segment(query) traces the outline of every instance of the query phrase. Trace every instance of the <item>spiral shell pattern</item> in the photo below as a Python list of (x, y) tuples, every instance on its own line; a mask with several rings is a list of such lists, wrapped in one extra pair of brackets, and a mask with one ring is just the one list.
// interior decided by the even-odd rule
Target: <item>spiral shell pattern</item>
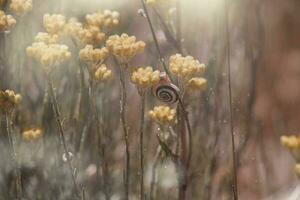
[(162, 72), (160, 76), (160, 80), (158, 84), (152, 87), (152, 92), (155, 97), (156, 97), (161, 101), (167, 103), (172, 104), (178, 101), (179, 96), (179, 88), (175, 85), (171, 83), (168, 77), (165, 72)]
[(179, 90), (176, 85), (169, 83), (171, 84), (163, 85), (158, 85), (155, 90), (155, 96), (161, 101), (172, 104), (178, 101), (178, 94)]

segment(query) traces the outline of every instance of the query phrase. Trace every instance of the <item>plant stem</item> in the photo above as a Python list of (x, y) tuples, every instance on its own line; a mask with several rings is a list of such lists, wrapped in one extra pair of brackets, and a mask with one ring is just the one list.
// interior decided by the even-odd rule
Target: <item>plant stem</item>
[(17, 159), (17, 155), (14, 142), (14, 136), (12, 130), (11, 132), (12, 122), (12, 113), (10, 112), (11, 113), (6, 113), (6, 125), (8, 137), (10, 147), (12, 152), (12, 157), (14, 162), (16, 181), (16, 198), (19, 200), (21, 200), (22, 196), (22, 188), (21, 173), (19, 164)]
[(126, 120), (126, 98), (127, 100), (126, 86), (124, 72), (124, 68), (128, 66), (126, 64), (120, 66), (120, 77), (119, 75), (120, 81), (121, 90), (120, 107), (120, 119), (123, 127), (124, 137), (126, 152), (126, 165), (124, 185), (125, 187), (125, 200), (129, 200), (129, 186), (130, 166), (130, 160), (129, 143), (129, 139), (128, 128)]
[(224, 6), (225, 6), (225, 17), (226, 25), (225, 23), (226, 33), (227, 53), (227, 71), (228, 83), (229, 97), (230, 117), (230, 125), (231, 137), (232, 147), (233, 167), (233, 173), (234, 177), (232, 188), (233, 190), (234, 200), (238, 200), (238, 196), (237, 179), (237, 167), (236, 154), (235, 145), (234, 132), (233, 117), (232, 98), (231, 78), (231, 72), (230, 53), (230, 43), (229, 20), (229, 4), (228, 0), (225, 0)]
[(79, 196), (80, 198), (78, 183), (77, 185), (76, 179), (74, 173), (74, 169), (73, 165), (72, 165), (67, 146), (61, 119), (60, 118), (60, 113), (58, 103), (56, 97), (56, 96), (54, 93), (54, 89), (51, 77), (51, 76), (49, 73), (48, 80), (49, 88), (49, 92), (50, 96), (55, 119), (56, 120), (59, 132), (59, 137), (62, 147), (63, 145), (64, 152), (66, 156), (68, 165), (70, 170), (73, 183), (75, 188), (75, 192), (78, 198)]
[(140, 95), (141, 99), (141, 105), (140, 128), (140, 162), (141, 174), (140, 191), (140, 199), (143, 200), (144, 200), (145, 196), (144, 191), (144, 143), (143, 139), (144, 135), (144, 124), (145, 106), (145, 91), (143, 90)]
[(156, 49), (157, 49), (159, 62), (161, 63), (165, 71), (169, 77), (172, 82), (174, 82), (168, 69), (163, 57), (162, 58), (162, 54), (159, 46), (158, 40), (155, 33), (154, 28), (151, 21), (149, 14), (148, 9), (146, 5), (144, 0), (141, 0), (143, 6), (144, 12), (145, 10), (146, 18), (147, 20), (152, 34)]
[(157, 150), (156, 154), (154, 158), (154, 162), (152, 168), (152, 174), (151, 172), (152, 176), (150, 186), (150, 200), (155, 200), (156, 198), (155, 199), (154, 189), (156, 181), (156, 171), (159, 159), (161, 155), (162, 151), (160, 144), (157, 149)]

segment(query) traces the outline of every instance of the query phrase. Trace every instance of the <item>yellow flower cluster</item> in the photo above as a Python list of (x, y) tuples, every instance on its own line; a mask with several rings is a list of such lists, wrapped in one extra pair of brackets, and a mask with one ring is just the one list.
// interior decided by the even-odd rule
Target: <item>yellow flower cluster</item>
[(69, 22), (65, 24), (64, 31), (65, 34), (70, 36), (74, 38), (79, 38), (79, 35), (80, 33), (83, 29), (82, 23), (78, 22), (79, 21), (75, 18), (71, 18), (67, 21)]
[(48, 33), (52, 34), (56, 34), (60, 33), (63, 29), (66, 22), (66, 20), (64, 16), (59, 14), (55, 14), (51, 15), (49, 14), (45, 14), (43, 18), (43, 23), (44, 27), (47, 31)]
[(100, 28), (96, 26), (87, 26), (79, 31), (79, 39), (85, 44), (95, 45), (99, 45), (105, 38), (105, 33), (101, 32)]
[(205, 72), (206, 68), (204, 64), (200, 64), (198, 60), (195, 60), (192, 56), (188, 56), (184, 57), (180, 54), (174, 54), (176, 55), (172, 55), (169, 60), (169, 65), (170, 71), (171, 73), (179, 78), (184, 78), (182, 79), (189, 78), (199, 73), (201, 74)]
[(10, 7), (10, 10), (19, 15), (23, 14), (31, 10), (32, 8), (32, 0), (12, 0), (9, 7)]
[(207, 87), (207, 80), (204, 78), (194, 78), (190, 79), (187, 83), (187, 88), (192, 91), (193, 90), (198, 90), (202, 91), (206, 89)]
[(122, 64), (127, 63), (138, 53), (139, 53), (143, 52), (145, 47), (145, 43), (141, 41), (136, 42), (136, 38), (133, 36), (128, 36), (127, 34), (123, 34), (120, 36), (116, 35), (110, 36), (106, 42), (106, 46), (111, 53), (115, 56), (118, 61), (118, 62)]
[(3, 12), (5, 11), (0, 10), (0, 32), (4, 31), (8, 31), (9, 30), (13, 27), (15, 26), (16, 22), (16, 20), (12, 17), (14, 16), (8, 15), (7, 15)]
[(175, 121), (176, 111), (175, 109), (172, 109), (168, 106), (157, 106), (152, 110), (150, 110), (148, 114), (150, 118), (151, 119), (156, 122), (160, 124), (168, 125), (169, 124), (173, 123)]
[(102, 64), (96, 71), (94, 75), (95, 80), (100, 82), (101, 81), (106, 81), (112, 78), (112, 72), (110, 69), (109, 71), (105, 64)]
[(94, 49), (92, 45), (87, 45), (82, 49), (80, 50), (79, 55), (81, 60), (89, 64), (98, 64), (102, 63), (106, 60), (109, 55), (108, 49), (104, 47), (100, 49), (101, 48), (96, 48)]
[(38, 128), (33, 128), (35, 129), (30, 129), (25, 131), (22, 133), (23, 137), (24, 140), (29, 141), (33, 141), (37, 140), (42, 137), (42, 130)]
[(298, 177), (299, 176), (300, 178), (300, 163), (297, 163), (295, 166), (295, 171)]
[(50, 44), (48, 45), (42, 42), (36, 42), (27, 48), (27, 55), (34, 58), (35, 59), (39, 62), (46, 68), (47, 72), (52, 69), (48, 67), (52, 67), (60, 64), (71, 57), (71, 53), (70, 53), (68, 48), (66, 45), (54, 44)]
[(131, 75), (131, 81), (135, 84), (140, 88), (144, 88), (149, 87), (153, 85), (158, 83), (160, 79), (160, 72), (157, 70), (153, 71), (153, 68), (149, 66), (145, 67), (141, 67), (134, 70), (133, 71)]
[(300, 147), (300, 137), (298, 136), (292, 135), (294, 136), (281, 136), (280, 141), (281, 139), (281, 144), (288, 149), (291, 150), (299, 149)]
[(46, 44), (50, 44), (57, 43), (59, 39), (59, 36), (56, 34), (54, 34), (50, 35), (49, 33), (45, 32), (39, 32), (35, 38), (35, 42), (42, 42)]
[(117, 26), (119, 23), (120, 14), (116, 11), (106, 10), (103, 11), (105, 12), (98, 12), (91, 14), (87, 14), (85, 19), (88, 26), (94, 26), (103, 28), (103, 27), (107, 28), (111, 28)]
[(6, 90), (4, 91), (0, 91), (0, 109), (3, 109), (5, 111), (10, 111), (21, 102), (22, 98), (20, 94), (16, 94), (14, 91), (10, 90)]

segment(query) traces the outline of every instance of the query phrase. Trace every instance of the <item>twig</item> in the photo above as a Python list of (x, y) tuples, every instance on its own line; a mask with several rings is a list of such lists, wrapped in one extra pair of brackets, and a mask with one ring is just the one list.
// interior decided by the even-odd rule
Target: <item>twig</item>
[(140, 128), (140, 164), (141, 174), (140, 191), (140, 199), (143, 200), (144, 200), (145, 196), (144, 191), (144, 140), (143, 142), (144, 134), (144, 130), (145, 106), (145, 90), (143, 90), (140, 95), (141, 99), (141, 105)]
[(16, 198), (19, 200), (21, 200), (22, 196), (22, 188), (21, 173), (19, 164), (17, 159), (17, 155), (14, 142), (14, 138), (13, 134), (11, 130), (12, 122), (12, 113), (10, 112), (11, 113), (6, 113), (6, 125), (8, 137), (9, 142), (11, 150), (12, 156), (14, 163), (15, 167), (16, 185)]
[(148, 9), (144, 1), (145, 0), (141, 0), (146, 17), (147, 20), (151, 31), (156, 48), (158, 53), (158, 57), (159, 61), (162, 65), (165, 71), (169, 77), (172, 82), (174, 82), (174, 81), (168, 69), (161, 52), (157, 37), (156, 36), (153, 25), (152, 24), (149, 14)]
[(154, 189), (156, 181), (156, 170), (160, 156), (161, 156), (162, 150), (161, 146), (158, 146), (156, 154), (154, 158), (153, 166), (152, 167), (152, 174), (151, 172), (152, 176), (150, 186), (150, 200), (154, 200), (156, 199), (154, 195)]
[(48, 76), (48, 80), (49, 90), (52, 106), (52, 107), (57, 124), (59, 132), (59, 138), (64, 150), (69, 168), (72, 178), (75, 189), (75, 194), (76, 192), (77, 197), (80, 197), (78, 183), (77, 185), (76, 179), (74, 173), (74, 168), (71, 162), (71, 160), (69, 154), (68, 149), (65, 138), (64, 133), (63, 127), (62, 126), (62, 122), (60, 118), (60, 113), (58, 103), (56, 97), (56, 96), (54, 93), (54, 89), (50, 73)]
[(126, 64), (122, 66), (120, 66), (120, 77), (119, 75), (121, 90), (120, 109), (120, 118), (123, 128), (125, 144), (126, 152), (126, 163), (125, 180), (124, 187), (125, 185), (125, 200), (129, 200), (129, 186), (130, 166), (130, 160), (129, 143), (129, 139), (128, 128), (126, 120), (126, 98), (127, 100), (126, 86), (124, 72), (124, 68), (128, 67), (127, 66)]
[(226, 33), (227, 53), (227, 71), (228, 83), (229, 97), (230, 117), (230, 125), (231, 137), (232, 147), (233, 167), (233, 173), (234, 177), (232, 188), (233, 190), (234, 200), (238, 200), (238, 196), (237, 179), (237, 168), (236, 153), (235, 146), (234, 131), (233, 118), (232, 99), (231, 77), (231, 72), (230, 53), (230, 40), (229, 35), (230, 37), (229, 26), (229, 4), (228, 0), (225, 0), (225, 4), (224, 2), (225, 8), (225, 13), (226, 29)]

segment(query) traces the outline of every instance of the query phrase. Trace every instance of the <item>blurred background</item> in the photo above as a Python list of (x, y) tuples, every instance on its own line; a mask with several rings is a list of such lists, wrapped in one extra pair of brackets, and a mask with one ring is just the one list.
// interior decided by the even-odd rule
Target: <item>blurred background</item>
[[(289, 152), (280, 145), (281, 135), (298, 135), (300, 127), (300, 11), (300, 2), (296, 0), (228, 0), (230, 50), (234, 135), (236, 141), (239, 197), (243, 200), (276, 199), (287, 199), (293, 192), (297, 185), (297, 177), (294, 171), (295, 162)], [(63, 14), (67, 18), (76, 17), (82, 22), (86, 14), (107, 9), (119, 11), (120, 15), (120, 25), (109, 34), (127, 33), (146, 43), (145, 52), (134, 59), (130, 64), (159, 66), (158, 57), (146, 18), (139, 15), (138, 11), (142, 6), (140, 0), (33, 0), (33, 9), (25, 15), (16, 17), (17, 24), (10, 32), (0, 33), (0, 90), (12, 89), (21, 94), (23, 98), (22, 103), (16, 111), (14, 119), (14, 130), (17, 135), (16, 144), (21, 168), (25, 199), (72, 199), (72, 184), (67, 165), (62, 162), (57, 163), (57, 155), (56, 135), (57, 131), (50, 105), (44, 102), (46, 84), (45, 77), (39, 64), (26, 56), (26, 49), (34, 40), (35, 35), (43, 30), (43, 14)], [(207, 66), (205, 77), (208, 81), (208, 88), (205, 92), (194, 94), (188, 98), (187, 109), (191, 120), (194, 142), (191, 169), (191, 178), (186, 199), (232, 199), (232, 163), (228, 87), (226, 21), (224, 0), (180, 0), (181, 18), (182, 46), (186, 55), (191, 55)], [(80, 121), (74, 118), (75, 106), (80, 85), (78, 75), (78, 50), (70, 40), (66, 39), (61, 43), (68, 45), (72, 54), (71, 60), (55, 71), (54, 82), (63, 120), (63, 124), (70, 150), (75, 155), (73, 161), (77, 171), (77, 181), (86, 188), (87, 199), (122, 199), (123, 189), (124, 152), (123, 135), (119, 119), (119, 96), (118, 68), (111, 58), (107, 63), (115, 78), (101, 88), (97, 98), (104, 120), (105, 149), (100, 156), (94, 127), (84, 130), (90, 118), (84, 118)], [(140, 99), (134, 85), (129, 83), (127, 88), (129, 105), (127, 119), (131, 129), (129, 138), (131, 155), (131, 199), (138, 199), (138, 162), (138, 128)], [(5, 117), (1, 114), (0, 153), (0, 199), (7, 200), (14, 191), (11, 179), (13, 168), (13, 163), (9, 155)], [(158, 162), (156, 199), (177, 199), (175, 169), (169, 158), (162, 155)], [(157, 153), (158, 142), (156, 138), (157, 126), (146, 118), (146, 162), (146, 192), (150, 188), (153, 164)], [(168, 60), (169, 56), (178, 53), (178, 49), (171, 44), (156, 13), (149, 7), (150, 13), (164, 58)], [(40, 127), (45, 131), (42, 140), (35, 143), (22, 142), (21, 132), (31, 127)], [(172, 25), (177, 3), (157, 5), (159, 13), (166, 21), (169, 17)], [(146, 111), (158, 104), (149, 92)], [(78, 132), (87, 134), (85, 142), (81, 145)], [(88, 104), (82, 111), (84, 116), (88, 116)], [(205, 148), (205, 157), (201, 156), (199, 150)], [(105, 172), (101, 162), (105, 161), (107, 167)], [(101, 181), (99, 177), (106, 176), (105, 182)], [(299, 195), (290, 199), (300, 199)]]

